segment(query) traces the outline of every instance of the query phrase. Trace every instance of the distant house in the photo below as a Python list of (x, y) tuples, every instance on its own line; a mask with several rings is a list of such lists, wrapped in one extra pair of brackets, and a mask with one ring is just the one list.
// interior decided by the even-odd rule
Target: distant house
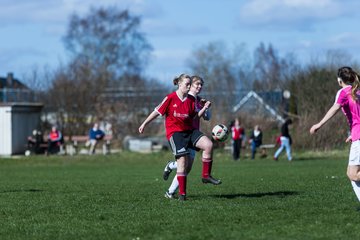
[(35, 94), (34, 93), (30, 88), (20, 81), (14, 77), (13, 73), (8, 73), (6, 77), (0, 77), (0, 103), (8, 103), (29, 102), (36, 102)]
[(9, 73), (8, 72), (7, 77), (0, 77), (0, 89), (8, 88), (9, 89), (28, 89), (26, 90), (30, 89), (24, 84), (17, 79), (15, 79), (13, 73)]
[(250, 91), (245, 93), (238, 97), (237, 103), (233, 107), (231, 111), (235, 113), (240, 111), (259, 116), (266, 118), (272, 119), (281, 123), (285, 121), (284, 116), (284, 102), (282, 91), (274, 91), (260, 92), (258, 93), (254, 91)]

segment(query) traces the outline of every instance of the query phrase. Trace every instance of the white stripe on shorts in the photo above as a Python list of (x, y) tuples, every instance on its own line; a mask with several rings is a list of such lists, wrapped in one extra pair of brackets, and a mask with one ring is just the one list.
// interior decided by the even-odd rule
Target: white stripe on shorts
[(170, 145), (173, 155), (176, 155), (176, 147), (174, 143), (173, 136), (171, 136), (169, 141)]

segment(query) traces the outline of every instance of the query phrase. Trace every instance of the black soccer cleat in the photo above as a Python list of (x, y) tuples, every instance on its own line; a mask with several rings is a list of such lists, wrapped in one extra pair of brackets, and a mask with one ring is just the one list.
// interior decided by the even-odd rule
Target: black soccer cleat
[(169, 176), (172, 171), (172, 170), (169, 166), (170, 163), (172, 163), (172, 161), (169, 161), (165, 167), (163, 174), (163, 178), (165, 181), (168, 180)]
[(214, 185), (218, 185), (222, 183), (221, 180), (213, 178), (214, 177), (210, 176), (206, 178), (202, 178), (202, 182), (205, 184), (210, 183)]
[(179, 195), (179, 196), (178, 200), (181, 201), (186, 201), (187, 199), (186, 200), (186, 195)]

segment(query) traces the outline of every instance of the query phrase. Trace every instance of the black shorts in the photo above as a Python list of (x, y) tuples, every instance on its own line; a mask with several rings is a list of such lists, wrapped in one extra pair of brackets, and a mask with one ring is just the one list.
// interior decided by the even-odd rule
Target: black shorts
[(198, 130), (197, 129), (190, 131), (176, 132), (173, 134), (169, 140), (169, 144), (176, 159), (182, 156), (190, 154), (189, 149), (188, 151), (189, 148), (193, 149), (197, 151), (200, 150), (195, 147), (195, 146), (198, 141), (204, 134)]

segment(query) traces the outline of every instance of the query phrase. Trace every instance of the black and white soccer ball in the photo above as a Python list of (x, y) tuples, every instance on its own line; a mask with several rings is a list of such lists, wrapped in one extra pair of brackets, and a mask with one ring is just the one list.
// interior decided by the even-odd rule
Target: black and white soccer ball
[(228, 137), (229, 133), (228, 129), (225, 125), (221, 124), (218, 124), (214, 126), (212, 130), (212, 136), (214, 140), (222, 142), (226, 140)]

